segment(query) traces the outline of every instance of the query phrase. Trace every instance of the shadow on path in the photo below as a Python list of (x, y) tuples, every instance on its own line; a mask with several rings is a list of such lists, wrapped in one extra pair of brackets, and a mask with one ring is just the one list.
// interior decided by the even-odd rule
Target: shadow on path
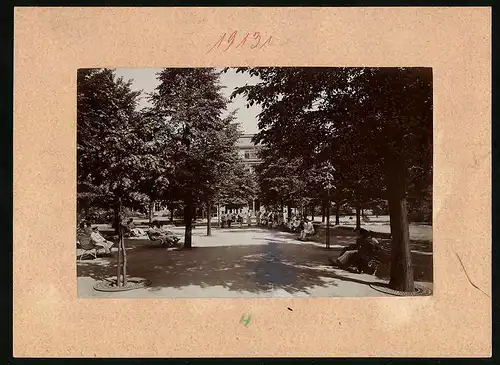
[[(314, 246), (287, 244), (271, 241), (265, 245), (260, 245), (205, 247), (196, 247), (191, 250), (168, 251), (158, 246), (152, 246), (136, 240), (127, 242), (128, 266), (128, 273), (133, 276), (144, 277), (152, 281), (151, 290), (167, 287), (182, 287), (192, 285), (198, 285), (202, 287), (221, 286), (232, 291), (246, 291), (258, 293), (274, 289), (282, 289), (290, 293), (302, 292), (307, 293), (308, 288), (316, 286), (329, 286), (336, 285), (329, 279), (334, 278), (333, 272), (323, 270), (317, 266), (328, 266), (328, 254)], [(77, 272), (79, 277), (90, 277), (97, 280), (116, 275), (116, 257), (94, 261), (90, 260), (78, 264)]]
[[(307, 294), (311, 287), (328, 287), (337, 286), (336, 281), (341, 280), (366, 285), (379, 281), (375, 276), (371, 282), (362, 280), (363, 276), (358, 277), (350, 273), (332, 269), (328, 258), (338, 256), (342, 248), (333, 248), (329, 250), (307, 243), (297, 244), (281, 242), (280, 237), (291, 237), (288, 232), (263, 238), (265, 244), (206, 247), (195, 247), (190, 250), (167, 250), (144, 239), (126, 240), (128, 263), (128, 274), (137, 277), (143, 277), (151, 280), (151, 291), (169, 287), (178, 288), (192, 285), (204, 287), (221, 286), (230, 291), (245, 291), (259, 294), (273, 289), (281, 289), (291, 294), (301, 292)], [(116, 252), (113, 257), (87, 260), (77, 264), (77, 277), (90, 277), (99, 281), (116, 274)], [(421, 277), (416, 280), (432, 281), (432, 257), (423, 257), (430, 260), (430, 280)], [(423, 264), (428, 267), (429, 261)]]

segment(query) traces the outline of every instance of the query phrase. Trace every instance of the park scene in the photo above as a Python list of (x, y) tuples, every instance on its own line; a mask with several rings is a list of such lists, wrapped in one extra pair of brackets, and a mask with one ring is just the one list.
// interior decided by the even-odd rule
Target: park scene
[(79, 298), (218, 298), (359, 297), (433, 295), (432, 185), (432, 68), (276, 67), (237, 68), (77, 69), (77, 154), (76, 275)]

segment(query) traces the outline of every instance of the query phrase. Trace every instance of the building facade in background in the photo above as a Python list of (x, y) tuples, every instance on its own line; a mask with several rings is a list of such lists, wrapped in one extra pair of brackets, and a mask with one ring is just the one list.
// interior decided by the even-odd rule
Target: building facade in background
[(255, 134), (242, 134), (237, 142), (238, 152), (241, 158), (245, 165), (250, 166), (254, 166), (260, 163), (260, 160), (257, 155), (257, 146), (251, 141)]
[[(246, 167), (252, 168), (260, 163), (260, 160), (257, 154), (258, 147), (251, 141), (255, 134), (242, 134), (239, 138), (237, 142), (238, 154)], [(253, 215), (262, 207), (258, 199), (249, 200), (248, 204), (236, 204), (220, 205), (216, 211), (212, 213), (214, 218), (222, 213), (241, 213), (250, 211)], [(159, 203), (154, 203), (154, 212), (158, 212), (167, 208)]]
[[(255, 134), (242, 134), (237, 142), (238, 154), (246, 167), (252, 168), (260, 163), (260, 160), (257, 153), (258, 146), (257, 146), (251, 141)], [(260, 209), (260, 204), (258, 200), (254, 199), (254, 200), (248, 202), (248, 204), (242, 205), (232, 205), (220, 206), (220, 213), (239, 213), (251, 211), (255, 215), (256, 210)]]

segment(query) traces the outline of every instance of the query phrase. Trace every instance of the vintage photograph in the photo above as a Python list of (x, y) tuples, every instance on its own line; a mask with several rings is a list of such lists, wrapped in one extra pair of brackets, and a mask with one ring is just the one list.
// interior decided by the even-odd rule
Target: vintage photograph
[(120, 69), (94, 68), (77, 70), (77, 155), (76, 272), (79, 298), (253, 298), (403, 296), (432, 295), (433, 281), (432, 204), (433, 150), (433, 77), (431, 67), (231, 67), (227, 68), (166, 68)]

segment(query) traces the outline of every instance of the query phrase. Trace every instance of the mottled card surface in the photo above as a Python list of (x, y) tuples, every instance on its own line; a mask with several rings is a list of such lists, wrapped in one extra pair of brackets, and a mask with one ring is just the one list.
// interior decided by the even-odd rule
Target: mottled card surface
[[(15, 9), (14, 104), (14, 357), (37, 357), (378, 356), (491, 356), (491, 174), (490, 126), (491, 122), (491, 9), (485, 8), (359, 8), (19, 8)], [(402, 139), (420, 140), (422, 148), (411, 149), (408, 184), (399, 184), (398, 159), (386, 154), (382, 138), (388, 146)], [(385, 241), (408, 242), (407, 251), (392, 255), (363, 254), (363, 230), (383, 246)], [(409, 287), (390, 273), (408, 274), (397, 260), (411, 256), (415, 286), (423, 295), (400, 297), (386, 287)], [(413, 127), (400, 130), (382, 120), (401, 108), (398, 102), (414, 109), (400, 118)], [(334, 165), (315, 163), (322, 158), (317, 149), (330, 141)], [(406, 185), (407, 204), (396, 204), (400, 185)], [(409, 213), (399, 226), (393, 224), (402, 205)], [(374, 133), (357, 133), (362, 120)], [(392, 272), (377, 275), (385, 263), (392, 263)], [(271, 131), (259, 141), (251, 138), (263, 130)], [(116, 282), (126, 268), (129, 282)], [(392, 95), (384, 105), (375, 95)], [(248, 170), (257, 175), (254, 192)], [(113, 224), (119, 202), (120, 221)], [(373, 196), (393, 192), (386, 200)], [(232, 156), (223, 143), (235, 147)], [(230, 128), (239, 122), (237, 136)]]

